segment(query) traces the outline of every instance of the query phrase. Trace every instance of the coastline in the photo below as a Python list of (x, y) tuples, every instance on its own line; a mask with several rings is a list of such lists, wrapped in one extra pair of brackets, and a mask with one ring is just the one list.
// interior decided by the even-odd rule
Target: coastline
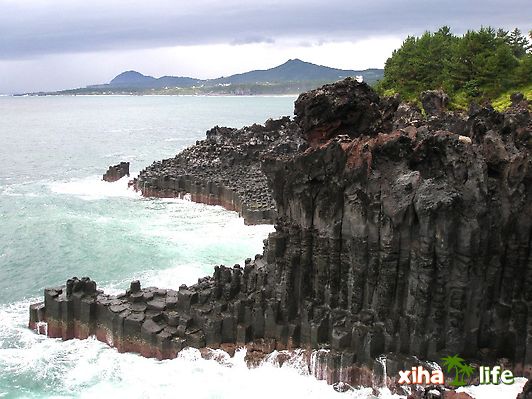
[(31, 97), (210, 97), (233, 98), (251, 98), (255, 97), (262, 98), (292, 98), (292, 97), (296, 98), (301, 94), (299, 93), (295, 92), (291, 94), (244, 94), (240, 95), (236, 94), (99, 94), (45, 94), (41, 95), (35, 94), (6, 94), (0, 95), (0, 97), (12, 97), (16, 98), (20, 97), (24, 98)]
[[(330, 367), (331, 382), (355, 383), (365, 368), (372, 371), (377, 357), (384, 353), (406, 354), (406, 358), (435, 359), (451, 352), (466, 353), (469, 359), (492, 365), (509, 358), (508, 366), (518, 374), (530, 376), (530, 359), (520, 351), (527, 329), (519, 322), (508, 331), (496, 328), (509, 317), (522, 321), (524, 307), (507, 308), (508, 314), (500, 315), (497, 306), (506, 306), (504, 298), (497, 297), (511, 291), (518, 302), (526, 305), (527, 280), (514, 290), (513, 279), (499, 275), (500, 267), (527, 273), (524, 261), (497, 256), (499, 248), (490, 247), (490, 254), (474, 253), (494, 233), (505, 246), (525, 246), (527, 235), (516, 237), (506, 232), (525, 231), (529, 213), (526, 200), (527, 163), (526, 139), (520, 124), (527, 123), (527, 111), (518, 105), (507, 116), (517, 121), (508, 143), (500, 141), (501, 116), (486, 108), (472, 111), (470, 116), (440, 112), (441, 100), (436, 95), (428, 96), (430, 115), (425, 120), (416, 107), (398, 103), (395, 99), (380, 99), (366, 86), (346, 80), (300, 96), (296, 102), (296, 126), (286, 119), (240, 130), (217, 127), (207, 133), (207, 137), (175, 158), (152, 164), (143, 180), (159, 190), (190, 191), (179, 179), (190, 165), (197, 167), (195, 179), (230, 166), (246, 169), (260, 161), (278, 210), (276, 232), (269, 235), (263, 254), (235, 268), (217, 267), (213, 276), (200, 279), (197, 285), (182, 288), (174, 295), (143, 291), (136, 282), (127, 293), (117, 298), (102, 297), (90, 280), (73, 280), (64, 288), (51, 290), (44, 308), (32, 309), (32, 322), (46, 321), (52, 324), (48, 332), (69, 339), (78, 329), (83, 336), (91, 327), (76, 326), (75, 319), (87, 316), (87, 325), (101, 322), (98, 311), (92, 320), (91, 299), (118, 332), (132, 313), (146, 313), (136, 324), (149, 348), (133, 347), (153, 356), (172, 356), (185, 345), (195, 347), (218, 347), (224, 344), (247, 345), (273, 338), (277, 350), (291, 347), (330, 348), (334, 354), (323, 361)], [(299, 142), (285, 151), (288, 136), (283, 133), (280, 144), (255, 153), (256, 139), (287, 129), (307, 140), (305, 147)], [(469, 280), (464, 271), (485, 270), (475, 259), (485, 255), (500, 259), (501, 264), (491, 264), (486, 279), (475, 279), (468, 306), (463, 285)], [(490, 211), (491, 207), (500, 208), (498, 196), (485, 199), (484, 184), (515, 206), (508, 215)], [(487, 231), (487, 237), (476, 232), (488, 213), (503, 232)], [(481, 314), (493, 323), (487, 326), (467, 306), (481, 307), (485, 301), (493, 305)], [(494, 337), (485, 348), (474, 337), (481, 327)], [(160, 335), (173, 321), (172, 306), (177, 306), (177, 330)], [(146, 309), (131, 310), (139, 297), (146, 299)], [(237, 147), (226, 139), (249, 134)], [(109, 340), (101, 331), (100, 338), (118, 344), (124, 332)], [(90, 309), (76, 314), (77, 299)], [(479, 120), (492, 127), (490, 135), (477, 124)], [(234, 184), (242, 184), (239, 174), (229, 167), (229, 174), (238, 177)], [(504, 147), (522, 152), (509, 158)], [(487, 289), (494, 284), (502, 286), (500, 294)], [(437, 334), (447, 322), (449, 329), (444, 337)], [(488, 176), (483, 172), (495, 164), (499, 167)], [(505, 340), (508, 332), (520, 342)], [(446, 302), (444, 293), (448, 291), (453, 300)], [(401, 370), (403, 362), (388, 370)], [(453, 274), (457, 281), (445, 280)], [(461, 198), (476, 198), (464, 203)], [(474, 331), (464, 327), (473, 324)]]

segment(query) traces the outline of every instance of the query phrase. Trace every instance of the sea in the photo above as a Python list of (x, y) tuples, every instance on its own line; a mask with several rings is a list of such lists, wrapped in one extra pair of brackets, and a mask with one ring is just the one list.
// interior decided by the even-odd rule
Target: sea
[[(186, 349), (174, 360), (159, 361), (134, 354), (122, 354), (95, 339), (62, 341), (39, 335), (27, 328), (29, 304), (42, 300), (44, 287), (62, 285), (70, 277), (90, 276), (108, 293), (123, 292), (132, 280), (139, 279), (143, 285), (177, 289), (181, 284), (192, 284), (200, 277), (211, 274), (215, 265), (233, 265), (262, 251), (263, 241), (273, 229), (272, 225), (246, 226), (235, 212), (179, 199), (145, 199), (127, 187), (128, 177), (113, 183), (102, 182), (102, 176), (108, 166), (123, 161), (130, 161), (132, 177), (154, 161), (170, 157), (205, 137), (205, 131), (215, 125), (240, 127), (293, 113), (294, 96), (209, 96), (74, 96), (12, 97), (0, 97), (0, 398), (171, 398), (192, 397), (196, 399), (285, 398), (375, 398), (400, 398), (384, 388), (376, 392), (361, 387), (342, 394), (310, 375), (307, 365), (295, 356), (290, 364), (279, 367), (273, 356), (257, 368), (248, 369), (244, 362), (245, 351), (240, 351), (232, 358), (220, 354), (224, 361), (202, 359), (196, 349)], [(526, 380), (521, 379), (512, 386), (470, 387), (464, 389), (477, 398), (514, 398)]]

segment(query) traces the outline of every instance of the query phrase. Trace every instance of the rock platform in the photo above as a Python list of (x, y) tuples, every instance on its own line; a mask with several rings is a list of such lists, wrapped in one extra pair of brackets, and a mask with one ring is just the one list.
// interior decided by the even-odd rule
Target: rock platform
[(147, 197), (162, 197), (169, 198), (189, 196), (192, 201), (211, 205), (219, 205), (228, 210), (238, 212), (247, 224), (272, 224), (276, 217), (275, 205), (272, 199), (271, 190), (268, 186), (266, 177), (260, 167), (260, 160), (267, 154), (291, 154), (300, 150), (304, 143), (299, 134), (299, 128), (289, 117), (276, 120), (268, 120), (264, 126), (258, 124), (238, 129), (217, 126), (206, 132), (206, 139), (201, 141), (179, 153), (175, 158), (166, 159), (155, 163), (141, 171), (138, 177), (133, 180), (133, 187)]

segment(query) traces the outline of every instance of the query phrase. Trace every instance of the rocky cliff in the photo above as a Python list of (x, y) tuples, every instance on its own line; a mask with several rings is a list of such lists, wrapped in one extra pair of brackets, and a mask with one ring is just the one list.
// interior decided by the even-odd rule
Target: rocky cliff
[(286, 117), (278, 120), (269, 120), (263, 125), (255, 125), (238, 129), (217, 126), (208, 131), (205, 139), (186, 149), (173, 158), (157, 162), (144, 169), (133, 182), (135, 189), (147, 197), (182, 197), (189, 194), (192, 201), (213, 205), (220, 205), (229, 210), (236, 211), (242, 216), (247, 224), (273, 223), (276, 215), (275, 208), (266, 177), (260, 167), (260, 160), (266, 153), (275, 154), (290, 154), (296, 152), (305, 144), (299, 134), (299, 128), (290, 118)]
[(184, 346), (234, 349), (234, 345), (247, 346), (250, 363), (274, 349), (322, 349), (308, 356), (314, 375), (331, 383), (340, 381), (355, 385), (396, 386), (398, 371), (424, 360), (439, 361), (442, 356), (458, 354), (476, 364), (502, 363), (517, 374), (532, 377), (532, 130), (528, 103), (522, 100), (502, 115), (490, 108), (473, 106), (468, 114), (426, 110), (426, 118), (414, 105), (400, 104), (397, 98), (381, 99), (366, 85), (349, 79), (299, 96), (295, 106), (296, 122), (282, 122), (306, 141), (289, 151), (262, 153), (260, 159), (277, 210), (276, 231), (268, 236), (263, 254), (234, 267), (216, 266), (213, 276), (200, 279), (198, 284), (173, 291), (140, 288), (136, 281), (125, 295), (111, 298), (96, 290), (91, 280), (71, 280), (66, 287), (45, 290), (45, 304), (32, 306), (30, 326), (46, 319), (49, 335), (70, 338), (80, 331), (122, 348), (161, 358), (172, 357)]
[[(531, 124), (527, 102), (517, 104), (504, 115), (489, 108), (473, 107), (469, 114), (446, 114), (423, 119), (413, 108), (379, 100), (367, 87), (349, 81), (302, 95), (296, 103), (296, 119), (312, 146), (303, 154), (288, 159), (272, 158), (265, 161), (264, 168), (272, 185), (279, 216), (276, 232), (270, 238), (265, 260), (275, 266), (276, 294), (281, 311), (281, 320), (305, 319), (312, 315), (323, 321), (321, 341), (329, 342), (334, 350), (353, 351), (355, 362), (365, 362), (381, 353), (393, 352), (414, 355), (422, 359), (438, 360), (445, 354), (457, 353), (481, 363), (490, 364), (502, 358), (509, 360), (515, 371), (530, 376), (532, 363), (532, 213)], [(302, 323), (301, 338), (307, 340), (309, 328)]]

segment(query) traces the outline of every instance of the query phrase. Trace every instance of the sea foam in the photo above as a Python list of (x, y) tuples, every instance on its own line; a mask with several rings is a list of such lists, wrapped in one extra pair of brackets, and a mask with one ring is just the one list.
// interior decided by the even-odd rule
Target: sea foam
[(128, 187), (128, 181), (134, 177), (124, 177), (116, 182), (110, 183), (102, 180), (101, 176), (94, 175), (85, 178), (77, 179), (72, 179), (68, 181), (56, 182), (52, 182), (48, 184), (51, 191), (57, 194), (73, 195), (85, 200), (98, 200), (113, 197), (128, 197), (133, 198), (140, 197), (140, 194)]

